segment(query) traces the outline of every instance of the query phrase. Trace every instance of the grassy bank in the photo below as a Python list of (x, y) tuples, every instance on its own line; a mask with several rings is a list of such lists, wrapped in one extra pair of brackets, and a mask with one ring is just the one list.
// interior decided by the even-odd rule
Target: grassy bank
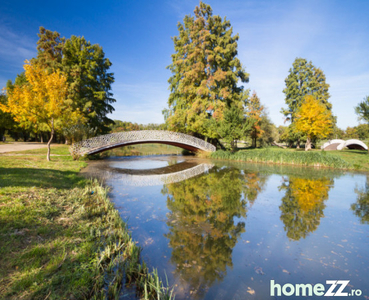
[(137, 144), (139, 145), (135, 145), (117, 148), (110, 150), (105, 152), (105, 155), (110, 156), (132, 156), (153, 155), (162, 155), (181, 154), (183, 149), (169, 145), (159, 144)]
[(369, 156), (356, 153), (353, 155), (347, 155), (351, 157), (347, 160), (346, 152), (336, 151), (332, 152), (324, 151), (310, 151), (306, 152), (301, 150), (289, 149), (263, 148), (265, 149), (257, 149), (241, 150), (234, 153), (227, 151), (216, 151), (209, 156), (212, 158), (221, 159), (250, 162), (299, 165), (306, 166), (313, 166), (328, 167), (340, 169), (346, 169), (369, 170)]
[(121, 219), (118, 212), (107, 197), (107, 189), (96, 181), (85, 180), (77, 175), (79, 171), (86, 163), (72, 160), (66, 146), (52, 146), (52, 162), (46, 162), (46, 148), (12, 154), (0, 155), (0, 299), (94, 299), (115, 298), (120, 292), (138, 294), (145, 298), (166, 299), (170, 298), (170, 291), (164, 287), (155, 272), (150, 274), (145, 264), (140, 261), (140, 249), (132, 239), (125, 224)]

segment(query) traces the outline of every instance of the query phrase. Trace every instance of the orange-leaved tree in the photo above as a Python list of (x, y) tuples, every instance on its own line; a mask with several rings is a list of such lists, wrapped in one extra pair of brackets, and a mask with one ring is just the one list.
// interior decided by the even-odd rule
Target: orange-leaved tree
[(65, 76), (59, 72), (50, 73), (39, 65), (26, 61), (24, 66), (27, 83), (15, 87), (11, 90), (6, 90), (8, 101), (6, 105), (0, 104), (0, 110), (11, 113), (15, 121), (19, 122), (21, 126), (26, 126), (31, 122), (38, 126), (44, 126), (49, 129), (50, 137), (48, 144), (47, 160), (50, 161), (50, 145), (55, 131), (69, 125), (73, 124), (82, 119), (80, 112), (72, 108), (72, 103), (66, 99), (68, 85)]
[(305, 147), (305, 151), (311, 149), (311, 142), (313, 138), (323, 138), (330, 134), (332, 130), (333, 118), (330, 110), (326, 109), (328, 108), (318, 100), (311, 95), (307, 95), (299, 108), (296, 113), (295, 125), (296, 131), (307, 135), (307, 139)]
[(264, 107), (265, 106), (261, 105), (260, 99), (257, 95), (255, 91), (254, 91), (251, 97), (247, 103), (246, 108), (247, 112), (246, 113), (249, 118), (250, 118), (251, 125), (251, 129), (252, 147), (256, 147), (256, 140), (265, 132), (261, 128), (262, 115), (264, 111)]

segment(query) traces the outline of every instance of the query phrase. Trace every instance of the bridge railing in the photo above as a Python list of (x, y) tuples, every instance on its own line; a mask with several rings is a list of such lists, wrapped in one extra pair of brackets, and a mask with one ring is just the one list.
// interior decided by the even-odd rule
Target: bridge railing
[(141, 131), (132, 131), (113, 133), (95, 137), (76, 143), (71, 146), (71, 153), (75, 155), (82, 155), (92, 153), (95, 151), (93, 150), (108, 148), (115, 145), (123, 145), (132, 142), (158, 141), (159, 142), (172, 142), (182, 144), (189, 145), (202, 150), (214, 152), (217, 149), (212, 145), (203, 140), (183, 133), (157, 130), (143, 130)]

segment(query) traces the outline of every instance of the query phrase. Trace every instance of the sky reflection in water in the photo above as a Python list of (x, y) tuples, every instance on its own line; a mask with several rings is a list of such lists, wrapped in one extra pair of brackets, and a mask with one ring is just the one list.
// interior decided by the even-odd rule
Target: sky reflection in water
[(165, 173), (165, 166), (175, 166), (177, 162), (185, 162), (183, 157), (152, 157), (109, 160), (93, 165), (87, 170), (90, 174), (110, 170), (110, 175), (106, 182), (112, 187), (111, 196), (122, 216), (128, 223), (134, 239), (143, 247), (142, 256), (149, 266), (157, 268), (163, 279), (167, 274), (170, 284), (175, 286), (176, 299), (270, 299), (270, 279), (282, 285), (286, 283), (324, 283), (329, 279), (350, 280), (350, 289), (361, 289), (364, 297), (369, 295), (367, 274), (369, 270), (368, 244), (369, 202), (369, 181), (365, 175), (325, 170), (208, 161), (186, 160), (191, 169), (197, 164), (205, 163), (214, 167), (204, 173), (183, 181), (145, 187), (122, 184), (123, 173), (117, 169), (143, 169), (158, 168), (150, 173)]

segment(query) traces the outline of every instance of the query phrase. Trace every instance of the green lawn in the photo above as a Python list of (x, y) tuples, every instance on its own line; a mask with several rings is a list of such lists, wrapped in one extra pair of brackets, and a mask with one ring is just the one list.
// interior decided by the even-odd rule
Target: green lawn
[(368, 151), (358, 150), (343, 150), (339, 151), (330, 151), (329, 154), (334, 155), (343, 159), (352, 165), (354, 169), (368, 172), (369, 170), (369, 156)]
[(146, 284), (147, 298), (163, 299), (170, 298), (170, 291), (164, 288), (155, 273), (149, 273), (147, 268), (140, 258), (140, 249), (132, 239), (118, 212), (107, 197), (108, 190), (98, 182), (84, 179), (78, 176), (79, 170), (87, 164), (82, 161), (73, 161), (66, 145), (52, 145), (52, 153), (59, 156), (52, 156), (52, 162), (46, 162), (46, 149), (40, 149), (15, 153), (11, 155), (0, 155), (0, 299), (99, 299), (114, 298), (122, 287), (134, 283), (139, 293), (144, 294)]

